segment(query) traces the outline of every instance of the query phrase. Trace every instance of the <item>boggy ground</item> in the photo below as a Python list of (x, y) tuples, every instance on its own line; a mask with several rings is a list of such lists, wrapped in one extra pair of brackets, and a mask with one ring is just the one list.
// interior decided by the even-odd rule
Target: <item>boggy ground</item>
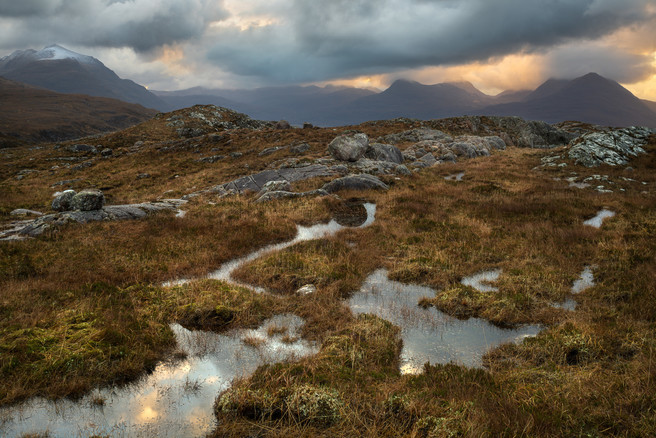
[[(655, 296), (656, 272), (656, 144), (649, 145), (650, 153), (630, 163), (633, 169), (540, 168), (540, 158), (562, 152), (511, 148), (486, 157), (433, 167), (400, 179), (388, 176), (389, 192), (339, 193), (343, 199), (358, 197), (377, 204), (376, 223), (364, 229), (346, 229), (329, 239), (306, 242), (260, 258), (235, 273), (239, 280), (269, 288), (274, 294), (261, 295), (216, 281), (201, 280), (177, 287), (161, 287), (163, 280), (203, 276), (223, 263), (265, 245), (292, 239), (296, 225), (326, 221), (343, 210), (342, 203), (331, 198), (308, 198), (254, 204), (255, 194), (222, 198), (207, 194), (190, 200), (185, 218), (162, 212), (142, 220), (70, 225), (33, 240), (0, 243), (0, 404), (6, 405), (36, 394), (52, 397), (76, 396), (95, 386), (128, 381), (148, 369), (172, 350), (173, 336), (167, 324), (175, 320), (189, 327), (223, 330), (238, 327), (254, 327), (271, 315), (291, 311), (307, 320), (303, 336), (323, 342), (320, 353), (301, 362), (263, 367), (218, 399), (215, 408), (220, 423), (214, 436), (656, 436)], [(137, 202), (179, 196), (265, 168), (273, 161), (293, 157), (308, 161), (325, 155), (325, 147), (343, 129), (236, 129), (212, 138), (180, 139), (158, 119), (133, 129), (92, 141), (113, 149), (113, 158), (87, 157), (92, 166), (75, 170), (62, 164), (66, 145), (3, 150), (0, 190), (2, 221), (15, 208), (47, 209), (57, 181), (72, 180), (71, 188), (102, 187), (111, 203)], [(545, 324), (543, 333), (518, 345), (502, 346), (485, 356), (486, 369), (468, 369), (454, 364), (427, 366), (420, 376), (400, 376), (398, 369), (399, 340), (397, 328), (373, 316), (354, 317), (343, 302), (372, 271), (385, 266), (394, 280), (432, 286), (437, 296), (421, 303), (462, 318), (478, 316), (504, 327), (527, 322)], [(573, 298), (579, 303), (574, 313), (550, 305), (567, 298), (574, 279), (591, 264), (598, 284)], [(503, 269), (497, 292), (483, 293), (459, 284), (462, 277), (497, 267)], [(601, 173), (617, 183), (612, 194), (567, 186), (572, 171), (583, 177)], [(397, 121), (357, 126), (373, 138), (415, 127), (419, 122)], [(598, 230), (582, 224), (604, 207), (618, 213)], [(260, 157), (262, 149), (306, 142), (311, 149), (299, 157), (285, 149)], [(292, 293), (307, 282), (317, 285), (317, 294), (300, 297)], [(296, 191), (319, 188), (326, 179), (295, 183)], [(222, 153), (228, 157), (213, 163), (198, 162), (198, 158)], [(462, 182), (444, 180), (445, 175), (466, 171)], [(20, 169), (37, 170), (17, 179)]]

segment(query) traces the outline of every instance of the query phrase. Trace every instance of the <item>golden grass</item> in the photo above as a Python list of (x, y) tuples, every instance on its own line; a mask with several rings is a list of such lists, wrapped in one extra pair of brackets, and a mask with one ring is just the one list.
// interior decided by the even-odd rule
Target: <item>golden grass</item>
[[(510, 149), (485, 158), (431, 168), (400, 180), (389, 179), (389, 193), (341, 193), (342, 198), (360, 196), (377, 204), (376, 222), (368, 228), (344, 230), (331, 238), (301, 243), (251, 262), (235, 273), (240, 280), (267, 288), (275, 294), (263, 295), (215, 281), (199, 280), (180, 287), (162, 288), (161, 282), (182, 277), (201, 277), (225, 262), (268, 244), (292, 239), (296, 224), (324, 223), (343, 208), (335, 199), (295, 199), (256, 205), (251, 194), (231, 198), (197, 197), (188, 205), (185, 219), (166, 212), (139, 221), (72, 225), (30, 241), (1, 243), (0, 257), (0, 405), (38, 394), (54, 397), (78, 395), (94, 387), (128, 381), (170, 353), (174, 339), (167, 325), (176, 320), (188, 327), (218, 330), (256, 326), (274, 314), (291, 312), (306, 319), (303, 337), (323, 342), (319, 355), (294, 363), (261, 367), (251, 378), (235, 383), (235, 408), (221, 413), (216, 436), (513, 436), (656, 436), (656, 366), (654, 326), (656, 319), (656, 250), (655, 145), (648, 147), (651, 153), (632, 162), (634, 170), (567, 168), (534, 170), (542, 156), (563, 152)], [(75, 187), (106, 184), (110, 202), (139, 202), (163, 196), (173, 197), (264, 168), (270, 160), (292, 157), (286, 149), (264, 158), (257, 155), (263, 148), (305, 140), (312, 146), (306, 157), (320, 157), (336, 132), (331, 129), (231, 131), (229, 142), (217, 144), (201, 138), (192, 148), (180, 141), (175, 152), (158, 151), (169, 134), (163, 126), (157, 125), (102, 139), (118, 156), (84, 170), (52, 169), (45, 159), (63, 155), (51, 147), (34, 151), (23, 148), (12, 150), (2, 170), (0, 218), (8, 222), (8, 212), (17, 207), (47, 208), (54, 181), (81, 177)], [(540, 335), (519, 345), (502, 346), (485, 356), (486, 370), (451, 365), (427, 366), (419, 376), (399, 376), (397, 328), (381, 320), (365, 316), (354, 318), (343, 302), (372, 271), (385, 266), (394, 280), (432, 286), (437, 295), (421, 303), (460, 317), (479, 316), (500, 325), (541, 322), (546, 328)], [(576, 296), (576, 313), (550, 307), (570, 296), (570, 286), (587, 265), (595, 265), (596, 286)], [(607, 175), (617, 183), (611, 195), (572, 188), (563, 180), (573, 172), (581, 178), (595, 174)], [(502, 268), (498, 292), (482, 293), (460, 285), (461, 279), (478, 271)], [(329, 423), (298, 413), (313, 396), (333, 407)], [(401, 124), (366, 124), (358, 127), (373, 137), (410, 128)], [(604, 206), (618, 213), (598, 230), (582, 224)], [(244, 156), (209, 165), (196, 162), (197, 156), (242, 151)], [(317, 285), (317, 294), (301, 297), (292, 293), (308, 282)], [(296, 183), (298, 191), (319, 188), (324, 179)], [(40, 170), (20, 180), (13, 178), (19, 169), (30, 167)], [(443, 177), (464, 170), (466, 174), (462, 182), (445, 181)], [(129, 152), (133, 142), (152, 134), (140, 151)], [(153, 177), (136, 180), (145, 171)]]

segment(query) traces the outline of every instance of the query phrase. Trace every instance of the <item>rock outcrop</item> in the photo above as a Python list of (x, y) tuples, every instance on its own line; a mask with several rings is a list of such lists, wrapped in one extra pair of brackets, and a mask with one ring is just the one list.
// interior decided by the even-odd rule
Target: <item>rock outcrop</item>
[(74, 195), (71, 200), (70, 205), (73, 210), (77, 210), (85, 212), (99, 210), (103, 207), (105, 200), (103, 193), (99, 190), (91, 189), (89, 190), (84, 190)]
[(596, 167), (604, 164), (614, 166), (626, 165), (634, 157), (645, 152), (643, 147), (648, 141), (650, 136), (656, 132), (648, 128), (633, 127), (614, 130), (588, 133), (572, 141), (569, 146), (568, 156), (578, 164), (588, 167)]
[(166, 210), (176, 210), (188, 201), (177, 199), (169, 199), (156, 202), (124, 205), (105, 206), (99, 209), (83, 211), (65, 211), (41, 216), (33, 220), (26, 220), (12, 223), (6, 228), (0, 231), (0, 240), (18, 240), (29, 237), (35, 237), (54, 227), (60, 226), (70, 222), (85, 223), (96, 221), (140, 219), (151, 213)]

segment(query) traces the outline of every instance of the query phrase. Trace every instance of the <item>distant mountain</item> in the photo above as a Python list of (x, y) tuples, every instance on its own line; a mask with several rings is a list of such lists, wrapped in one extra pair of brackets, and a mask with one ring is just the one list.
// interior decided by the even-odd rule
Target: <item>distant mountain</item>
[(642, 100), (643, 104), (644, 102), (646, 106), (654, 112), (656, 113), (656, 102), (647, 100)]
[(479, 109), (476, 114), (487, 115), (516, 115), (527, 119), (540, 120), (552, 123), (568, 120), (573, 120), (608, 126), (623, 126), (638, 125), (656, 127), (656, 112), (626, 89), (616, 82), (605, 78), (595, 73), (591, 73), (573, 80), (549, 80), (518, 102), (508, 103), (489, 106)]
[(137, 105), (113, 99), (81, 95), (61, 94), (0, 78), (0, 147), (14, 146), (18, 144), (45, 141), (57, 141), (82, 137), (98, 133), (123, 129), (150, 119), (155, 115), (156, 111)]
[(306, 121), (321, 125), (334, 124), (333, 114), (342, 110), (345, 106), (362, 97), (374, 95), (374, 91), (359, 88), (330, 86), (323, 87), (311, 86), (288, 86), (286, 87), (270, 87), (247, 90), (243, 89), (208, 89), (197, 87), (185, 90), (171, 92), (153, 91), (159, 98), (166, 102), (170, 111), (190, 106), (194, 104), (212, 104), (228, 107), (248, 114), (252, 117), (265, 120), (287, 120), (291, 123), (299, 125)]
[(147, 108), (164, 109), (166, 105), (163, 101), (143, 87), (130, 80), (121, 79), (101, 62), (93, 57), (79, 54), (57, 45), (53, 45), (37, 51), (31, 49), (27, 50), (17, 51), (0, 59), (0, 76), (19, 82), (43, 88), (61, 93), (82, 94), (93, 96), (113, 98), (127, 102), (140, 104)]

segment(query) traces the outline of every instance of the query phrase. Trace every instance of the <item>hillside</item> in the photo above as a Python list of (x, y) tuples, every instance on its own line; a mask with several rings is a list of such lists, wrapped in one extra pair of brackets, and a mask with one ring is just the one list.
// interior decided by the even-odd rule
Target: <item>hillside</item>
[(426, 121), (403, 118), (332, 128), (286, 128), (220, 107), (198, 106), (156, 116), (136, 126), (97, 137), (85, 146), (73, 141), (0, 149), (0, 436), (112, 436), (118, 431), (125, 436), (416, 436), (655, 436), (656, 378), (652, 352), (656, 349), (656, 233), (656, 134), (642, 129), (609, 130), (585, 124), (552, 125), (510, 117), (461, 117)]
[(156, 111), (145, 108), (139, 105), (127, 103), (113, 99), (67, 94), (61, 94), (0, 78), (0, 141), (3, 147), (12, 146), (22, 143), (50, 142), (75, 138), (126, 128), (144, 121), (155, 115)]
[(165, 104), (159, 98), (151, 93), (145, 88), (130, 80), (122, 79), (98, 60), (92, 57), (76, 53), (54, 44), (39, 51), (31, 50), (17, 51), (0, 59), (0, 76), (8, 79), (57, 92), (69, 94), (82, 94), (99, 97), (106, 97), (139, 104), (147, 108), (158, 109), (165, 109)]

